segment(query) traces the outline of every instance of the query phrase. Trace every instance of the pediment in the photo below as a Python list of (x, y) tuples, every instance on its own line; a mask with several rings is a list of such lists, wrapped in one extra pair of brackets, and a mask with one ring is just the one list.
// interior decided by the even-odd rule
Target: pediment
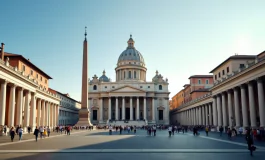
[(122, 86), (124, 87), (120, 87), (112, 90), (109, 92), (120, 92), (129, 93), (127, 92), (134, 93), (145, 93), (145, 91), (131, 86)]

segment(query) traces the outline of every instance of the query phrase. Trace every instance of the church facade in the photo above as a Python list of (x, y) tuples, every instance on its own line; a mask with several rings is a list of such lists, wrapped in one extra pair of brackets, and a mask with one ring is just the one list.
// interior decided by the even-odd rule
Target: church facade
[(102, 76), (98, 77), (95, 74), (89, 82), (88, 89), (88, 104), (90, 112), (90, 120), (93, 125), (139, 125), (137, 126), (156, 124), (161, 125), (165, 125), (169, 124), (169, 95), (168, 86), (169, 84), (167, 79), (163, 79), (163, 77), (157, 70), (151, 82), (146, 81), (146, 76), (147, 68), (143, 56), (134, 46), (134, 41), (130, 35), (130, 38), (126, 50), (121, 53), (118, 59), (117, 65), (115, 69), (116, 77), (116, 82), (111, 82), (104, 70)]

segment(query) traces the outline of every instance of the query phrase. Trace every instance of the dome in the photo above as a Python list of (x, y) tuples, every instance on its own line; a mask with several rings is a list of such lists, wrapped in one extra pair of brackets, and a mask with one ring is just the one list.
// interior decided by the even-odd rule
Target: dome
[(135, 49), (134, 44), (134, 40), (133, 40), (131, 35), (130, 34), (130, 38), (127, 43), (128, 43), (128, 45), (127, 49), (123, 51), (120, 55), (118, 60), (118, 64), (123, 61), (132, 61), (133, 63), (135, 62), (139, 62), (136, 64), (143, 66), (141, 65), (145, 65), (144, 59), (142, 55), (139, 51)]
[(105, 82), (110, 82), (109, 78), (104, 74), (106, 73), (104, 69), (103, 74), (99, 79), (100, 81)]

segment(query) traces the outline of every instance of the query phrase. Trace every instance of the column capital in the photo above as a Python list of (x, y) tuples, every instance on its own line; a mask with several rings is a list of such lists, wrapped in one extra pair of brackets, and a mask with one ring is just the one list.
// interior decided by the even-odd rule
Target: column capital
[(9, 82), (5, 79), (0, 79), (0, 83), (3, 84), (7, 84)]
[(258, 83), (262, 83), (262, 80), (264, 80), (260, 77), (259, 77), (255, 79)]
[[(245, 89), (245, 84), (241, 84), (240, 87), (241, 89)], [(248, 82), (247, 81), (247, 83), (248, 83)]]

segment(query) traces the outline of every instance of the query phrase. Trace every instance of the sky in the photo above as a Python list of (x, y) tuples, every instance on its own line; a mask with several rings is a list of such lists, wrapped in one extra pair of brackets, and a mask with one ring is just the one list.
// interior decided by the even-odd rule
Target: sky
[(135, 43), (136, 49), (142, 53), (147, 67), (147, 81), (151, 81), (157, 70), (164, 78), (168, 78), (170, 95), (170, 99), (182, 89), (184, 84), (189, 83), (188, 78), (192, 75), (210, 74), (210, 71), (230, 56), (237, 54), (250, 55), (255, 55), (265, 50), (265, 0), (259, 0), (252, 1), (246, 0), (224, 0), (220, 1), (204, 0), (187, 0), (183, 1), (171, 0), (135, 0), (131, 1), (119, 0), (93, 0), (47, 0), (43, 1), (29, 0), (18, 1), (11, 0), (0, 2), (0, 41), (5, 43), (5, 51), (22, 55), (44, 71), (54, 79), (49, 81), (50, 87), (63, 93), (69, 93), (71, 97), (79, 101), (81, 100), (82, 56), (85, 25), (87, 28), (89, 76), (91, 79), (95, 74), (100, 77), (104, 68), (108, 77), (115, 81), (115, 69), (119, 55), (126, 49), (128, 40), (131, 33)]

